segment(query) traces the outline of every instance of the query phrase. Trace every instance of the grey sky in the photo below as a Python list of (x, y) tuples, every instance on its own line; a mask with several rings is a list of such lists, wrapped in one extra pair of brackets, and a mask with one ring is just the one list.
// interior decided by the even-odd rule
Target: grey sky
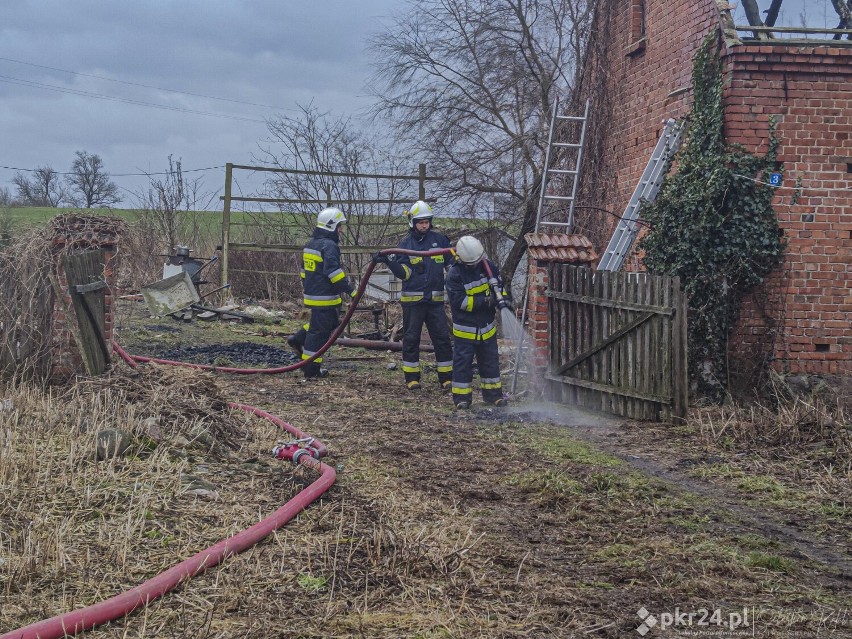
[[(390, 22), (389, 15), (405, 7), (406, 0), (152, 0), (133, 2), (110, 0), (6, 0), (0, 25), (0, 152), (0, 165), (23, 168), (49, 165), (59, 172), (68, 170), (77, 149), (99, 154), (120, 187), (135, 191), (145, 184), (144, 178), (122, 177), (118, 174), (163, 170), (171, 153), (187, 170), (233, 163), (248, 163), (267, 132), (262, 120), (310, 102), (337, 115), (356, 115), (369, 104), (363, 89), (369, 73), (366, 41)], [(829, 0), (784, 0), (783, 23), (799, 24), (803, 11), (810, 27), (837, 26)], [(136, 86), (142, 85), (273, 106), (266, 108)], [(221, 189), (223, 169), (202, 173), (207, 190)], [(131, 100), (168, 107), (232, 116), (225, 118), (130, 104)], [(0, 169), (0, 186), (9, 186), (14, 170)], [(73, 94), (67, 91), (95, 93), (113, 100)], [(100, 76), (133, 84), (124, 84), (90, 76)], [(767, 8), (770, 0), (758, 0), (761, 8)], [(75, 71), (76, 75), (43, 67)], [(737, 7), (738, 22), (746, 21)]]
[[(68, 171), (76, 149), (100, 154), (110, 174), (163, 170), (169, 154), (181, 159), (186, 170), (234, 162), (248, 163), (266, 131), (263, 119), (313, 101), (320, 109), (352, 115), (368, 104), (362, 92), (369, 70), (365, 46), (367, 37), (388, 22), (388, 17), (404, 0), (242, 0), (234, 3), (217, 0), (153, 0), (132, 3), (101, 0), (21, 0), (5, 3), (0, 29), (0, 82), (0, 165), (29, 168), (48, 164), (58, 171)], [(185, 113), (72, 94), (27, 84), (32, 82), (62, 89), (250, 119), (256, 122)], [(97, 76), (180, 91), (275, 106), (266, 108), (174, 93), (89, 77)], [(220, 188), (224, 170), (204, 173), (207, 189)], [(115, 177), (119, 185), (135, 190), (145, 179)], [(0, 168), (0, 186), (8, 186), (15, 171)], [(76, 75), (33, 65), (76, 71)]]

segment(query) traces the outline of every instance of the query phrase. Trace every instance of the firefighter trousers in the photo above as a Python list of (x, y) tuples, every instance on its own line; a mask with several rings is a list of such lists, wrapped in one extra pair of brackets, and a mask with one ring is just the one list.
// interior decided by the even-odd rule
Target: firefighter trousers
[(476, 359), (480, 377), (480, 386), (483, 399), (486, 403), (491, 404), (503, 397), (501, 384), (497, 338), (494, 335), (487, 339), (467, 339), (456, 336), (454, 340), (454, 350), (452, 380), (452, 390), (453, 402), (457, 405), (463, 402), (472, 403), (472, 386), (474, 358)]
[(452, 380), (453, 354), (448, 322), (443, 303), (431, 302), (420, 302), (412, 304), (403, 304), (403, 329), (402, 348), (403, 370), (406, 383), (413, 381), (420, 381), (421, 376), (420, 357), (420, 344), (422, 331), (425, 324), (434, 347), (439, 383), (443, 384)]
[[(339, 306), (332, 306), (328, 307), (312, 307), (308, 330), (303, 347), (302, 360), (308, 359), (326, 343), (334, 330), (340, 324)], [(320, 376), (322, 356), (303, 367), (304, 376), (307, 378)]]

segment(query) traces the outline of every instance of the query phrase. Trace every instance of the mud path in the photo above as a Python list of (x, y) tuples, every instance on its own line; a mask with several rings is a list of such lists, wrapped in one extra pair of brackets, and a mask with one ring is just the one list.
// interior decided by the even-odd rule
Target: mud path
[(755, 532), (777, 541), (788, 547), (791, 555), (818, 562), (829, 568), (839, 582), (852, 582), (852, 556), (847, 552), (850, 546), (841, 538), (820, 538), (803, 529), (799, 522), (792, 520), (785, 513), (769, 511), (754, 500), (744, 501), (742, 497), (717, 485), (697, 479), (679, 469), (695, 465), (695, 458), (681, 454), (674, 446), (662, 454), (651, 451), (647, 446), (647, 436), (642, 434), (643, 425), (627, 423), (588, 412), (587, 418), (577, 417), (566, 424), (573, 435), (620, 459), (632, 468), (648, 476), (664, 482), (674, 490), (689, 492), (711, 501), (715, 510), (726, 512), (733, 517), (722, 524), (727, 531)]

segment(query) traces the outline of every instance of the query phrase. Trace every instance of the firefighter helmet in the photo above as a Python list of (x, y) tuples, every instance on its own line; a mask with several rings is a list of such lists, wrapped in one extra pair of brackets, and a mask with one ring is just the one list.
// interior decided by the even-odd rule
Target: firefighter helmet
[(343, 212), (337, 208), (331, 207), (323, 210), (318, 214), (317, 221), (317, 228), (319, 228), (330, 231), (335, 231), (340, 223), (343, 223), (347, 221)]
[(409, 227), (413, 229), (416, 223), (421, 220), (427, 220), (431, 221), (434, 215), (431, 206), (425, 202), (419, 200), (413, 204), (409, 211)]
[(473, 266), (477, 264), (485, 257), (485, 250), (482, 244), (477, 238), (468, 235), (462, 237), (457, 241), (455, 251), (460, 261), (464, 264)]

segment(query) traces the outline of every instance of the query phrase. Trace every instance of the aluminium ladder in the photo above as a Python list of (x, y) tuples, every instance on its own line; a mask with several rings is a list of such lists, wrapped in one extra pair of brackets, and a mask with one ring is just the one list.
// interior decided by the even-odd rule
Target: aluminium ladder
[(669, 159), (679, 148), (685, 122), (668, 119), (638, 185), (634, 191), (598, 264), (597, 271), (617, 271), (621, 269), (639, 230), (639, 217), (642, 201), (653, 202), (661, 186)]
[[(573, 229), (575, 205), (583, 157), (590, 105), (590, 100), (587, 99), (583, 116), (576, 116), (558, 115), (559, 101), (557, 97), (554, 102), (548, 137), (548, 144), (546, 150), (536, 219), (535, 232), (538, 233), (541, 226), (547, 226), (566, 227), (566, 232), (570, 233)], [(541, 221), (545, 201), (569, 202), (568, 222)], [(581, 122), (580, 138), (578, 142), (557, 142), (553, 140), (555, 132), (560, 123), (565, 121)], [(550, 164), (553, 154), (553, 150), (558, 148), (577, 149), (576, 162), (574, 168), (551, 168)], [(561, 195), (547, 194), (551, 174), (571, 176), (571, 195)]]
[[(569, 233), (573, 230), (575, 205), (584, 151), (590, 106), (591, 101), (587, 98), (583, 116), (558, 115), (559, 101), (558, 96), (554, 102), (549, 126), (548, 139), (545, 155), (534, 232), (538, 233), (542, 226), (563, 227)], [(566, 222), (541, 220), (545, 201), (568, 202), (568, 218)], [(581, 122), (579, 142), (554, 142), (554, 133), (561, 122)], [(576, 149), (576, 162), (573, 168), (551, 168), (550, 163), (556, 154), (553, 149)], [(570, 176), (571, 182), (570, 195), (547, 194), (551, 174)], [(521, 331), (516, 350), (515, 363), (510, 392), (514, 394), (519, 373), (527, 373), (520, 370), (522, 356), (528, 349), (528, 345), (524, 344), (526, 333)], [(528, 271), (523, 294), (521, 326), (526, 326), (529, 279)]]

